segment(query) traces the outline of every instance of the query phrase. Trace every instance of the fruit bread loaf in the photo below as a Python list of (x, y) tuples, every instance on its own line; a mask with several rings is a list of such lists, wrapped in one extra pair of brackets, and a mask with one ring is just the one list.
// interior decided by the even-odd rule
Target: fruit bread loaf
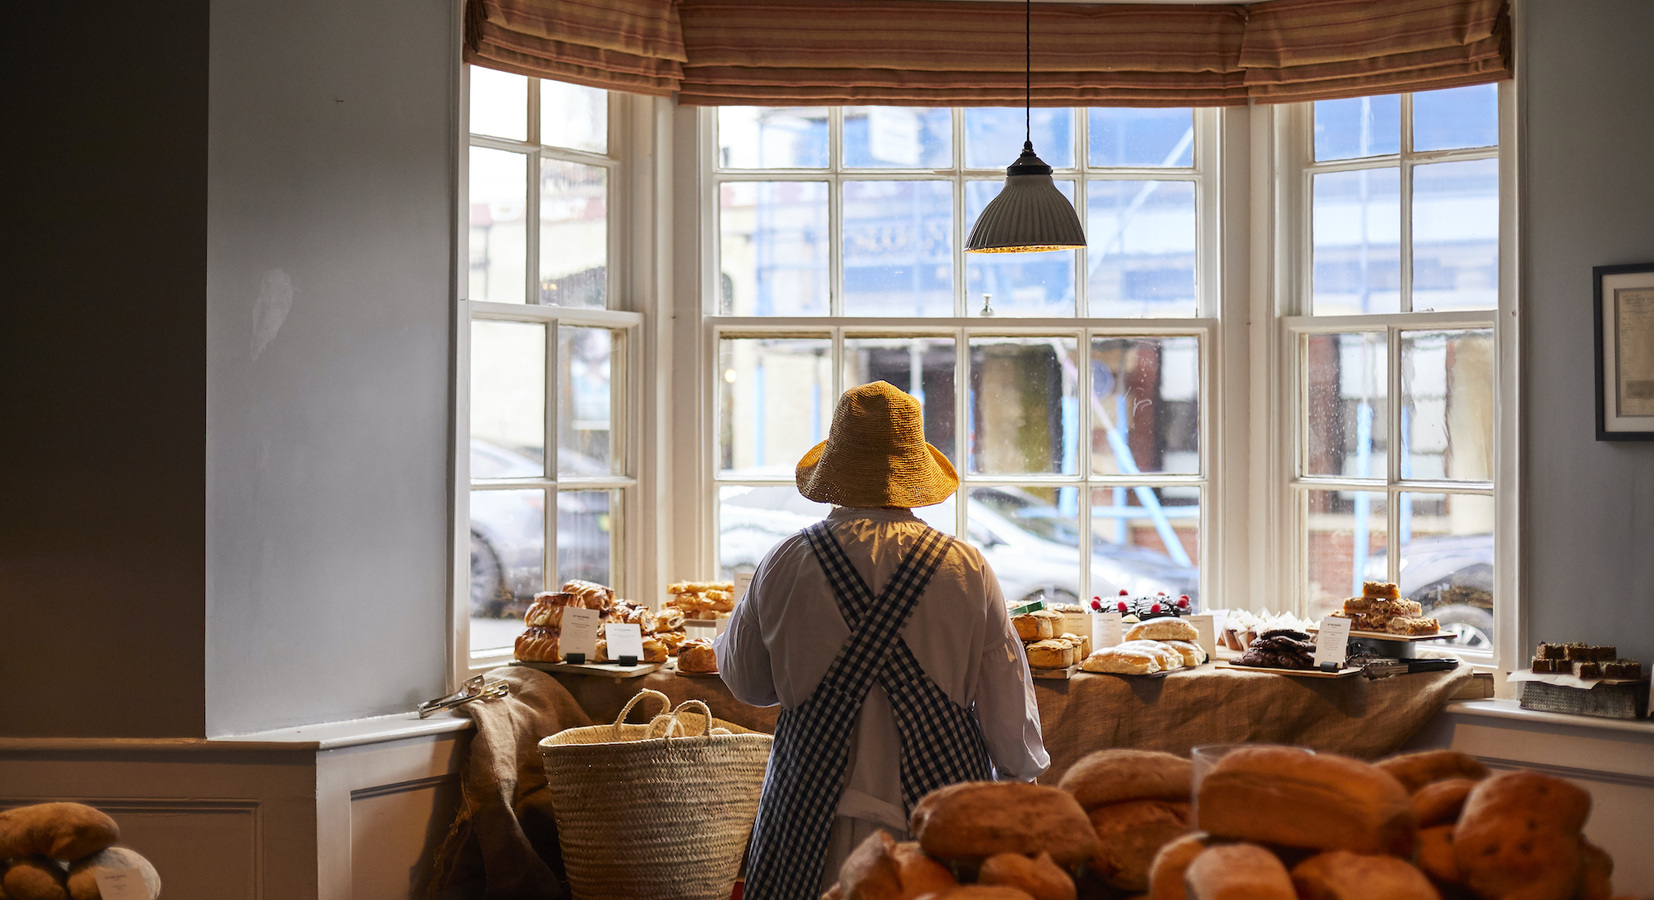
[(1584, 790), (1563, 779), (1526, 769), (1498, 774), (1479, 782), (1469, 795), (1454, 831), (1454, 856), (1464, 884), (1485, 897), (1503, 897), (1518, 893), (1525, 900), (1568, 900), (1574, 893), (1582, 862), (1581, 829), (1590, 811), (1591, 797)]

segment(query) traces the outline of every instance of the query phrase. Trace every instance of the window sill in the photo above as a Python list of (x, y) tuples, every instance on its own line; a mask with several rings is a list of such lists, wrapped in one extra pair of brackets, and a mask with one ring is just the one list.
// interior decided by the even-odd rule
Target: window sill
[(260, 751), (267, 752), (316, 752), (423, 737), (432, 737), (471, 729), (474, 725), (469, 718), (449, 712), (440, 712), (422, 721), (412, 712), (393, 715), (306, 725), (289, 728), (211, 738), (0, 738), (0, 754), (35, 753), (75, 754), (116, 751), (136, 753), (165, 753), (188, 752), (214, 753)]
[(1487, 699), (1451, 702), (1444, 707), (1443, 714), (1448, 715), (1506, 720), (1531, 725), (1556, 726), (1591, 731), (1616, 732), (1648, 738), (1654, 741), (1654, 719), (1624, 720), (1572, 715), (1521, 708), (1515, 699)]

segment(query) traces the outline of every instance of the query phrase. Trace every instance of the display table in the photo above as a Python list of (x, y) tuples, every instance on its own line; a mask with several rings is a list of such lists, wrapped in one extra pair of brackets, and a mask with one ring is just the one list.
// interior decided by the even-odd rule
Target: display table
[[(1397, 750), (1434, 715), (1472, 675), (1467, 665), (1448, 672), (1408, 674), (1372, 681), (1360, 676), (1338, 679), (1311, 679), (1206, 667), (1150, 678), (1081, 673), (1070, 680), (1035, 680), (1045, 744), (1053, 763), (1043, 781), (1056, 781), (1079, 757), (1099, 748), (1128, 747), (1184, 753), (1200, 744), (1240, 742), (1288, 743), (1370, 759)], [(643, 687), (661, 691), (676, 704), (690, 698), (705, 701), (715, 716), (752, 729), (773, 732), (779, 708), (756, 708), (735, 700), (719, 679), (680, 676), (666, 669), (632, 679), (560, 674), (556, 676), (594, 721), (612, 721), (628, 699)]]

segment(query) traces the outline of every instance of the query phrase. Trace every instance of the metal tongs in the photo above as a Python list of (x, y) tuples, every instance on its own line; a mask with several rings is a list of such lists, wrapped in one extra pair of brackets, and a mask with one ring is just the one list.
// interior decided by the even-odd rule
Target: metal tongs
[(419, 718), (423, 719), (440, 710), (456, 708), (466, 703), (509, 695), (509, 684), (502, 680), (486, 681), (484, 675), (477, 675), (464, 682), (457, 691), (448, 695), (427, 701), (417, 708)]

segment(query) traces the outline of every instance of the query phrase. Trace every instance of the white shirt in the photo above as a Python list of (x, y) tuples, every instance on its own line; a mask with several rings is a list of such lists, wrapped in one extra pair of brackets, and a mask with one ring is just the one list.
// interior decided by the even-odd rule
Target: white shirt
[[(977, 549), (958, 539), (952, 544), (902, 630), (903, 638), (928, 677), (955, 702), (968, 708), (974, 703), (992, 763), (1001, 779), (1033, 780), (1048, 768), (1034, 692), (1022, 644), (1012, 627), (996, 577)], [(760, 564), (744, 598), (733, 611), (727, 631), (714, 641), (720, 674), (734, 697), (755, 706), (797, 707), (810, 697), (850, 634), (826, 578), (805, 536), (797, 533), (775, 546)], [(900, 785), (900, 739), (889, 699), (875, 682), (864, 703), (852, 740), (850, 773), (837, 815), (872, 822), (902, 835), (907, 830)], [(862, 579), (877, 596), (927, 526), (907, 509), (835, 508), (825, 521)]]

